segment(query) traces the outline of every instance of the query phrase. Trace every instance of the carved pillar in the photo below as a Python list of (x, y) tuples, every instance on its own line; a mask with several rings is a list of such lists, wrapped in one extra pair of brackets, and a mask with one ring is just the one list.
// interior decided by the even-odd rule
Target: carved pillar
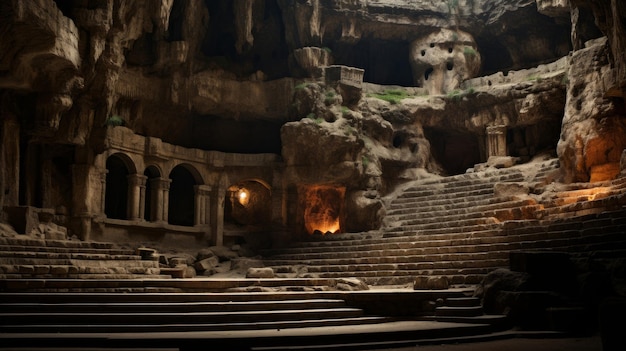
[(83, 240), (89, 240), (91, 235), (91, 222), (95, 213), (104, 212), (104, 203), (106, 184), (106, 172), (98, 171), (96, 167), (88, 164), (76, 164), (72, 166), (72, 182), (73, 186), (72, 197), (72, 217), (79, 221), (78, 229), (79, 231), (78, 236)]
[(208, 219), (210, 218), (210, 214), (208, 213), (210, 206), (210, 198), (211, 190), (209, 186), (205, 185), (198, 185), (194, 187), (195, 193), (195, 207), (194, 226), (209, 224)]
[(15, 115), (7, 112), (0, 111), (0, 120), (2, 121), (0, 139), (0, 205), (5, 206), (17, 206), (19, 203), (19, 183), (20, 161), (20, 124)]
[(141, 211), (139, 207), (144, 207), (144, 205), (141, 201), (141, 187), (143, 186), (145, 190), (145, 181), (147, 177), (142, 175), (136, 174), (132, 174), (127, 176), (128, 182), (127, 217), (130, 220), (139, 220)]
[(107, 175), (109, 171), (105, 169), (104, 171), (100, 173), (100, 178), (99, 178), (101, 186), (100, 190), (100, 209), (99, 214), (104, 217), (106, 214), (105, 215), (106, 197), (106, 183)]
[(226, 187), (216, 187), (211, 191), (210, 200), (210, 209), (211, 231), (212, 233), (211, 244), (215, 246), (219, 246), (223, 245), (224, 217), (224, 204), (226, 191)]
[(507, 127), (503, 125), (496, 126), (487, 126), (487, 139), (488, 153), (487, 157), (494, 156), (507, 156), (506, 137), (507, 131)]
[(163, 201), (162, 204), (162, 220), (167, 223), (169, 219), (169, 192), (172, 179), (162, 179), (161, 184), (161, 189)]
[(141, 179), (139, 188), (140, 192), (139, 201), (139, 219), (143, 221), (145, 218), (145, 208), (146, 190), (147, 176), (142, 175), (140, 179)]
[(154, 178), (149, 180), (151, 185), (152, 193), (151, 199), (152, 199), (151, 209), (152, 209), (151, 219), (157, 222), (167, 222), (168, 218), (169, 192), (169, 188), (172, 180), (165, 178)]

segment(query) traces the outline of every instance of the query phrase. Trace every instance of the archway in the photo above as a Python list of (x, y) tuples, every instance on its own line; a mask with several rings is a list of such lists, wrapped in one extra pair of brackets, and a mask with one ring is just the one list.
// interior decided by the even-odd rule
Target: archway
[(197, 176), (194, 177), (195, 169), (188, 165), (177, 165), (171, 172), (169, 176), (171, 182), (169, 194), (168, 215), (168, 223), (176, 225), (187, 226), (194, 226), (195, 202), (195, 186), (200, 183)]
[(268, 184), (264, 182), (256, 180), (244, 180), (232, 185), (227, 189), (224, 213), (224, 218), (226, 223), (241, 225), (254, 225), (261, 226), (267, 224), (271, 221), (271, 190)]
[(118, 153), (112, 155), (107, 158), (106, 165), (107, 172), (106, 179), (105, 206), (105, 214), (108, 218), (117, 219), (128, 219), (128, 177), (131, 173), (131, 169), (132, 161), (126, 155)]

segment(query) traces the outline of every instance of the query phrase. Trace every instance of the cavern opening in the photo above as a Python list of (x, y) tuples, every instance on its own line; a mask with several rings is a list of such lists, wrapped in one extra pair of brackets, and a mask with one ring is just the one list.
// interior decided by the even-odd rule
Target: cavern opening
[(298, 191), (299, 199), (299, 206), (303, 215), (304, 226), (307, 234), (331, 234), (340, 233), (342, 228), (342, 218), (346, 188), (341, 186), (327, 185), (310, 185), (308, 186), (301, 186)]
[(243, 14), (235, 13), (235, 2), (228, 0), (204, 0), (210, 14), (207, 33), (205, 33), (201, 51), (210, 61), (224, 69), (240, 76), (244, 77), (259, 71), (263, 73), (265, 79), (270, 80), (289, 76), (289, 67), (288, 63), (289, 51), (285, 39), (285, 30), (282, 18), (281, 10), (276, 0), (265, 0), (262, 5), (255, 6), (255, 12), (263, 14), (255, 17), (251, 30), (253, 41), (238, 42), (236, 25), (238, 21), (237, 16), (243, 16)]
[(238, 225), (261, 226), (271, 223), (271, 188), (264, 182), (256, 180), (245, 180), (231, 185), (227, 190), (224, 211), (224, 222)]
[(533, 125), (511, 128), (507, 130), (507, 154), (514, 157), (519, 157), (521, 162), (527, 162), (539, 153), (546, 153), (556, 156), (556, 149), (558, 141), (560, 137), (560, 122), (557, 120), (553, 121), (545, 121), (541, 123)]
[(441, 166), (447, 175), (453, 175), (465, 173), (470, 168), (479, 163), (484, 161), (481, 156), (481, 147), (477, 136), (469, 133), (455, 132), (446, 131), (434, 128), (424, 128), (424, 134), (430, 143), (432, 153), (435, 159)]
[(373, 38), (363, 38), (357, 44), (349, 43), (338, 43), (330, 47), (335, 64), (343, 65), (365, 69), (363, 80), (366, 82), (385, 85), (414, 86), (413, 75), (409, 60), (410, 43), (405, 41), (396, 41), (384, 40)]

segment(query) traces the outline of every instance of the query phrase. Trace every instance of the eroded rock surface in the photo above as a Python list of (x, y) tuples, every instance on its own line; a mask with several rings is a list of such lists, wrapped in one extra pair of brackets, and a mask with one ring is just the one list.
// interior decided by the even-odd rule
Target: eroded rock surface
[[(188, 216), (207, 236), (224, 231), (224, 204), (236, 185), (253, 178), (273, 194), (261, 224), (240, 220), (230, 224), (258, 231), (280, 228), (304, 232), (306, 212), (337, 225), (344, 231), (363, 231), (378, 228), (385, 213), (382, 197), (404, 181), (431, 176), (463, 173), (495, 156), (509, 156), (525, 162), (540, 154), (558, 154), (565, 181), (609, 180), (617, 174), (624, 146), (625, 32), (626, 4), (617, 0), (553, 0), (289, 1), (282, 0), (192, 1), (113, 1), (79, 2), (11, 0), (1, 3), (0, 46), (1, 145), (0, 200), (3, 206), (25, 205), (53, 209), (57, 224), (68, 227), (68, 236), (106, 228), (106, 180), (108, 156), (119, 155), (129, 177), (132, 207), (150, 197), (150, 183), (166, 189), (170, 174), (154, 174), (179, 164), (190, 169), (193, 162), (205, 168), (191, 174), (199, 198), (194, 200), (205, 212)], [(342, 204), (316, 210), (306, 207), (305, 194), (325, 193)], [(153, 231), (150, 205), (129, 209), (134, 224)], [(274, 156), (254, 159), (258, 153)], [(606, 35), (606, 42), (593, 40)]]

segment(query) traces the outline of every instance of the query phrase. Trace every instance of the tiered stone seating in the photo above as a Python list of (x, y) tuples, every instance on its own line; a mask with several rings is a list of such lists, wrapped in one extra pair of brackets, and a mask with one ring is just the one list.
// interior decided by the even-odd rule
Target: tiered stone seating
[(164, 294), (152, 295), (136, 294), (76, 295), (64, 294), (46, 295), (32, 294), (28, 295), (3, 293), (3, 301), (0, 305), (0, 333), (104, 333), (203, 331), (223, 331), (268, 329), (379, 323), (388, 320), (381, 317), (365, 317), (362, 309), (347, 306), (344, 300), (333, 298), (304, 298), (299, 295), (271, 294), (260, 297), (256, 294)]
[(169, 278), (169, 275), (161, 275), (158, 261), (144, 260), (132, 250), (119, 248), (112, 243), (98, 242), (87, 242), (75, 240), (54, 240), (40, 239), (25, 235), (18, 235), (7, 237), (0, 237), (0, 279), (9, 279), (37, 278), (50, 279), (72, 278), (77, 279), (118, 279), (147, 278)]
[[(491, 270), (509, 267), (510, 252), (528, 250), (561, 250), (573, 252), (582, 252), (593, 247), (598, 249), (602, 246), (617, 247), (626, 247), (626, 239), (619, 237), (626, 225), (623, 204), (623, 180), (611, 182), (610, 192), (600, 200), (585, 202), (591, 211), (570, 211), (567, 216), (561, 214), (564, 208), (551, 213), (552, 200), (547, 200), (547, 208), (539, 197), (494, 197), (494, 184), (499, 183), (515, 183), (524, 182), (532, 188), (540, 189), (546, 176), (559, 167), (557, 159), (543, 162), (538, 171), (529, 174), (518, 167), (485, 172), (470, 173), (452, 177), (417, 182), (403, 191), (401, 195), (391, 201), (385, 226), (381, 231), (364, 233), (333, 235), (293, 244), (290, 248), (266, 252), (266, 263), (285, 275), (293, 274), (289, 268), (293, 266), (305, 266), (309, 275), (324, 277), (357, 277), (372, 285), (405, 284), (412, 282), (417, 276), (445, 276), (450, 284), (478, 284)], [(564, 200), (562, 206), (571, 206)]]

